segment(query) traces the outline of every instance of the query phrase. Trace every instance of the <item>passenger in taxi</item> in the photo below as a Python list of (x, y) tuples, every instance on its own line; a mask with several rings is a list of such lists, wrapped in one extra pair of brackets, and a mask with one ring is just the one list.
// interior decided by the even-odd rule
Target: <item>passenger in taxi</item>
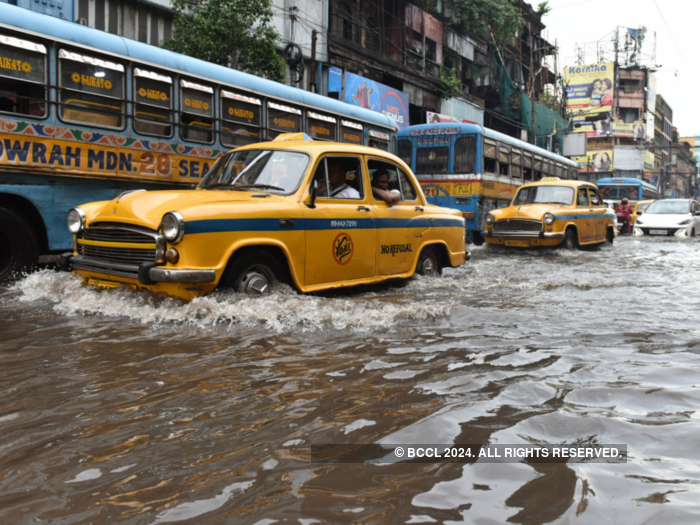
[(395, 189), (390, 189), (390, 180), (388, 171), (384, 169), (379, 169), (374, 172), (371, 183), (373, 195), (377, 198), (385, 201), (390, 206), (392, 206), (401, 200), (401, 195), (399, 191)]
[(330, 197), (342, 199), (361, 199), (360, 195), (357, 190), (346, 183), (346, 176), (347, 172), (339, 162), (334, 162), (329, 159), (328, 162), (328, 176), (330, 187)]

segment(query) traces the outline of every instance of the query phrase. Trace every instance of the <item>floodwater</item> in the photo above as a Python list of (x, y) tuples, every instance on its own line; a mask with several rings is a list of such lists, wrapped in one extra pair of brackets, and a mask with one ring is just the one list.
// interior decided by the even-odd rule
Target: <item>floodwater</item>
[[(302, 296), (286, 288), (264, 298), (216, 295), (186, 304), (140, 292), (85, 288), (75, 277), (43, 270), (0, 292), (0, 523), (104, 524), (199, 523), (269, 524), (418, 523), (698, 523), (700, 519), (700, 325), (700, 241), (622, 238), (611, 249), (577, 252), (522, 252), (475, 248), (471, 262), (443, 276), (348, 293)], [(311, 463), (308, 458), (311, 443), (390, 443), (601, 443), (627, 444), (629, 457), (626, 464), (456, 463)]]

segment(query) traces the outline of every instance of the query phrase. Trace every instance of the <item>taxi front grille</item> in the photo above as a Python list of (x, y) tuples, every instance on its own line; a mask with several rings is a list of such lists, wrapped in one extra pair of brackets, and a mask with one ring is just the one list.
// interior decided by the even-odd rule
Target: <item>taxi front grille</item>
[(542, 232), (542, 223), (539, 221), (520, 219), (506, 219), (494, 222), (493, 229), (494, 233), (523, 232)]
[(77, 252), (80, 255), (106, 260), (131, 264), (140, 264), (144, 262), (154, 262), (156, 259), (156, 250), (139, 249), (108, 247), (85, 245), (79, 243)]
[(165, 246), (163, 239), (157, 232), (143, 228), (116, 223), (99, 223), (80, 232), (77, 236), (77, 254), (96, 260), (133, 265), (139, 265), (145, 262), (155, 262), (161, 256)]

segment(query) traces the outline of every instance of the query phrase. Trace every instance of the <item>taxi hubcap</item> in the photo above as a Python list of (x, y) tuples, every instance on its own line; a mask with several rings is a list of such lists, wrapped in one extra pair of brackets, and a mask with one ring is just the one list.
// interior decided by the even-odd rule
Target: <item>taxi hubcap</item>
[(426, 275), (432, 275), (432, 274), (434, 270), (434, 264), (431, 258), (430, 257), (426, 257), (423, 262), (422, 267), (422, 273)]
[(263, 275), (257, 272), (253, 272), (246, 276), (245, 283), (245, 293), (252, 294), (264, 294), (268, 290), (269, 284), (267, 278)]

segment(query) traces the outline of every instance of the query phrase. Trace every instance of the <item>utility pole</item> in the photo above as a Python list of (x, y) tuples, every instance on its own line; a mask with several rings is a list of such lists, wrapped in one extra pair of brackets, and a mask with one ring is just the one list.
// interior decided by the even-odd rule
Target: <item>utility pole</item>
[(530, 80), (531, 116), (531, 126), (532, 144), (536, 146), (536, 133), (535, 129), (536, 117), (536, 106), (534, 94), (535, 90), (535, 72), (534, 55), (535, 37), (531, 29), (529, 32), (531, 41), (530, 50)]
[(313, 92), (320, 93), (317, 83), (316, 66), (316, 54), (317, 34), (318, 34), (317, 30), (313, 29), (312, 32), (311, 60), (311, 74), (310, 87)]

